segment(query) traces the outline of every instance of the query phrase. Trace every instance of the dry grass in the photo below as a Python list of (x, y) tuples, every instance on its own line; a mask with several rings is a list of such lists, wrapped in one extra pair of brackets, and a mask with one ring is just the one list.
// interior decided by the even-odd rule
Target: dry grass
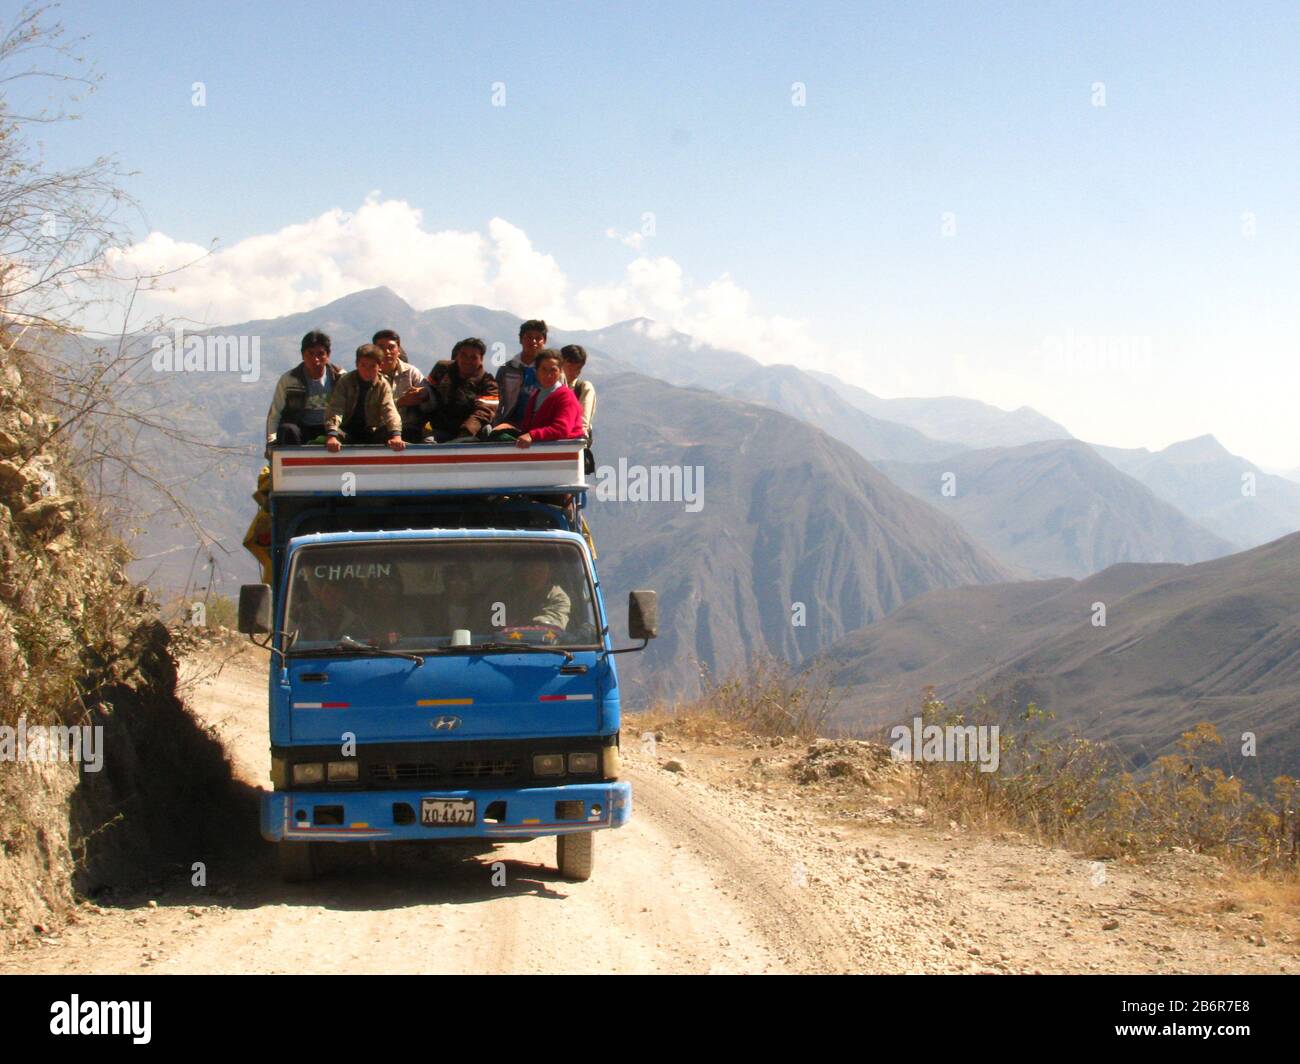
[[(927, 689), (919, 713), (924, 724), (999, 727), (999, 770), (985, 773), (976, 761), (914, 761), (905, 796), (941, 823), (953, 821), (964, 828), (990, 834), (1012, 829), (1046, 844), (1066, 846), (1094, 857), (1131, 858), (1182, 850), (1217, 858), (1271, 906), (1300, 902), (1300, 781), (1279, 776), (1268, 793), (1253, 793), (1215, 765), (1223, 744), (1213, 724), (1203, 723), (1182, 736), (1175, 752), (1159, 759), (1140, 777), (1134, 776), (1113, 749), (1079, 736), (1047, 734), (1052, 714), (1032, 704), (1015, 716), (997, 713), (985, 699), (962, 709), (949, 708)], [(815, 669), (796, 674), (788, 665), (766, 659), (747, 672), (716, 683), (705, 674), (705, 694), (686, 703), (656, 706), (634, 719), (641, 732), (672, 726), (675, 738), (702, 741), (778, 735), (808, 740), (819, 735), (832, 712), (833, 694)]]
[(1300, 942), (1300, 881), (1293, 876), (1281, 878), (1236, 870), (1231, 870), (1223, 885), (1226, 896), (1205, 910), (1205, 915), (1215, 918), (1227, 915), (1243, 916), (1269, 939), (1285, 936), (1282, 941)]
[(674, 737), (694, 742), (722, 741), (743, 739), (750, 734), (744, 727), (723, 717), (709, 708), (691, 709), (660, 704), (638, 713), (624, 715), (624, 732), (634, 740), (647, 733), (658, 733), (670, 728)]
[(787, 662), (764, 656), (724, 678), (715, 677), (704, 664), (700, 664), (701, 693), (696, 699), (670, 707), (657, 706), (653, 712), (666, 713), (675, 718), (710, 718), (730, 722), (746, 733), (758, 736), (783, 736), (810, 739), (824, 733), (835, 708), (835, 695), (825, 670), (817, 664), (798, 672)]
[(1129, 773), (1113, 749), (1078, 736), (1050, 737), (1042, 734), (1051, 714), (1032, 704), (1015, 718), (998, 717), (983, 699), (962, 711), (952, 710), (927, 690), (920, 710), (924, 724), (998, 726), (1001, 758), (998, 772), (982, 772), (975, 762), (917, 762), (913, 799), (938, 816), (978, 830), (1021, 829), (1045, 843), (1066, 845), (1097, 857), (1151, 854), (1179, 849), (1215, 857), (1247, 876), (1295, 884), (1300, 881), (1300, 781), (1280, 776), (1267, 794), (1254, 794), (1215, 765), (1223, 743), (1212, 723), (1202, 723), (1179, 738), (1177, 752), (1158, 759), (1141, 778)]

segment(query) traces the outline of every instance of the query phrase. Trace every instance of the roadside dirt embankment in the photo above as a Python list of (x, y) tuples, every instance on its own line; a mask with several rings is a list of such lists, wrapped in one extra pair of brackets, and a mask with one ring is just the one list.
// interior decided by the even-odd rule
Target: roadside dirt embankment
[(12, 944), (39, 935), (75, 912), (76, 901), (110, 884), (137, 880), (191, 852), (196, 837), (209, 847), (225, 840), (248, 815), (231, 786), (222, 750), (184, 708), (177, 695), (171, 638), (144, 590), (131, 585), (124, 571), (130, 555), (110, 531), (78, 476), (57, 420), (45, 411), (29, 381), (41, 379), (39, 361), (6, 343), (0, 343), (0, 943)]

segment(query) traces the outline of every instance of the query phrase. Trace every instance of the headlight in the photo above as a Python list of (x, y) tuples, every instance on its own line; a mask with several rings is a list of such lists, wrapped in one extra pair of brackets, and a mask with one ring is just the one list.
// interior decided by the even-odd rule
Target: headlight
[(533, 759), (533, 771), (536, 776), (555, 776), (564, 774), (565, 759), (563, 754), (548, 754), (544, 755), (535, 755)]
[(302, 763), (293, 765), (293, 783), (298, 784), (313, 784), (322, 782), (324, 778), (324, 765), (320, 763)]
[(574, 753), (569, 755), (568, 762), (569, 772), (577, 774), (593, 774), (597, 771), (598, 755), (594, 753)]
[(327, 768), (328, 779), (332, 782), (357, 781), (358, 777), (358, 762), (354, 759), (350, 760), (329, 762)]

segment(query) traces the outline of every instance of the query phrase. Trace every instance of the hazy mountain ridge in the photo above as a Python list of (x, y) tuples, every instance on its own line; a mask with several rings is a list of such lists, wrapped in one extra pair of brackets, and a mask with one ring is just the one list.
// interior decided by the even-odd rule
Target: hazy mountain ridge
[(1011, 446), (1053, 439), (1072, 439), (1072, 434), (1062, 426), (1027, 406), (1008, 411), (978, 400), (953, 396), (884, 399), (826, 373), (814, 372), (813, 376), (835, 387), (845, 400), (865, 413), (911, 427), (935, 440), (955, 443), (968, 448), (986, 448), (996, 446)]
[(793, 365), (764, 366), (718, 390), (725, 394), (763, 403), (814, 425), (850, 446), (870, 462), (894, 458), (918, 460), (943, 457), (962, 451), (962, 445), (936, 441), (905, 425), (871, 416), (846, 402), (835, 388)]
[(1267, 473), (1249, 461), (1226, 450), (1213, 435), (1206, 435), (1175, 443), (1159, 451), (1092, 445), (1102, 457), (1149, 488), (1154, 494), (1175, 506), (1207, 529), (1242, 548), (1260, 545), (1300, 529), (1300, 485), (1282, 476)]
[(1078, 440), (1062, 440), (962, 452), (938, 462), (884, 462), (879, 468), (915, 496), (956, 518), (973, 536), (1003, 562), (1038, 578), (1066, 575), (1080, 578), (1119, 562), (1197, 562), (1233, 552), (1236, 546), (1196, 525), (1181, 512), (1098, 456), (1092, 448)]
[(830, 374), (785, 363), (766, 364), (737, 352), (719, 349), (642, 317), (576, 335), (576, 342), (589, 344), (629, 363), (638, 371), (684, 386), (695, 386), (766, 402), (789, 414), (811, 420), (867, 457), (923, 460), (974, 447), (1016, 444), (1054, 438), (1072, 438), (1066, 429), (1028, 407), (1008, 412), (979, 401), (957, 397), (925, 399), (881, 399)]

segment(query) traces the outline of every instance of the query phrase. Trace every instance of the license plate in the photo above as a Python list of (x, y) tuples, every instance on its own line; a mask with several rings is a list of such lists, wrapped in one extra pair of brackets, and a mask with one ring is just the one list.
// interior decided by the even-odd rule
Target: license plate
[(460, 799), (425, 798), (421, 799), (421, 824), (431, 826), (473, 826), (476, 822), (476, 804), (474, 800)]

